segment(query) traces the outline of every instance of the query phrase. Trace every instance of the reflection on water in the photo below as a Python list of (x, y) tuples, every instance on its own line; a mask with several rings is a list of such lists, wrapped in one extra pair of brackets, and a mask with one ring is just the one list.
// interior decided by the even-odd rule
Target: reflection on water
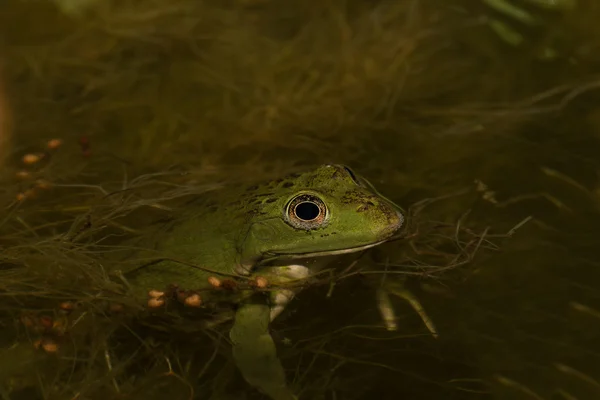
[[(358, 265), (371, 271), (400, 270), (440, 334), (434, 339), (417, 313), (402, 299), (393, 299), (399, 330), (390, 333), (382, 326), (368, 272), (306, 290), (272, 328), (290, 381), (304, 399), (600, 399), (600, 280), (597, 255), (600, 213), (598, 149), (598, 3), (583, 0), (565, 14), (546, 12), (516, 0), (544, 22), (527, 28), (476, 1), (431, 2), (289, 1), (284, 5), (270, 1), (195, 2), (191, 1), (109, 2), (76, 16), (60, 15), (49, 2), (8, 1), (0, 13), (4, 82), (0, 99), (0, 150), (10, 154), (2, 169), (1, 268), (1, 394), (5, 399), (207, 398), (208, 393), (231, 393), (232, 398), (262, 398), (242, 383), (230, 360), (226, 331), (199, 328), (199, 322), (178, 316), (165, 326), (162, 321), (141, 325), (139, 306), (116, 290), (105, 258), (119, 241), (165, 210), (156, 206), (194, 186), (202, 190), (279, 175), (309, 165), (333, 161), (351, 164), (392, 200), (408, 209), (426, 199), (437, 199), (412, 218), (406, 239), (385, 244)], [(520, 46), (509, 47), (489, 29), (489, 18), (500, 18), (524, 36)], [(463, 255), (468, 238), (477, 238), (475, 256), (466, 263), (452, 263), (454, 255)], [(12, 147), (6, 148), (4, 122), (12, 110)], [(539, 50), (551, 43), (557, 55), (551, 60), (539, 60)], [(342, 259), (338, 269), (345, 270), (352, 260)]]

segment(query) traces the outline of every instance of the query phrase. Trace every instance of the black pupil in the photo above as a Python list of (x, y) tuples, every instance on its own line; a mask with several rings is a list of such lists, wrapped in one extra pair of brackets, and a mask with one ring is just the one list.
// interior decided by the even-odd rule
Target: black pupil
[(300, 219), (305, 221), (309, 221), (313, 220), (319, 216), (320, 212), (320, 208), (315, 203), (309, 202), (302, 202), (295, 207), (294, 211), (296, 216)]

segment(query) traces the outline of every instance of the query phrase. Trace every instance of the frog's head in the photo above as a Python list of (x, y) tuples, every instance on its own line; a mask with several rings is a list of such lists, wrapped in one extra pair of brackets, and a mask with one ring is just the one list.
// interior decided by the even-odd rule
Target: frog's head
[(398, 206), (378, 193), (367, 180), (356, 175), (347, 167), (340, 165), (323, 165), (311, 171), (271, 182), (258, 190), (254, 202), (257, 206), (252, 211), (247, 230), (241, 242), (242, 264), (253, 264), (263, 259), (284, 258), (298, 258), (322, 256), (354, 252), (375, 246), (391, 238), (403, 225), (403, 215)]

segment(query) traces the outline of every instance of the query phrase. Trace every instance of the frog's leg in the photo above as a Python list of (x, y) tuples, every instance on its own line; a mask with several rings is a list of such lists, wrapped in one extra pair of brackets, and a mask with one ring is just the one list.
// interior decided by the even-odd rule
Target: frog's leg
[(377, 290), (377, 301), (379, 310), (385, 325), (388, 330), (393, 331), (397, 330), (397, 318), (389, 295), (392, 294), (403, 299), (408, 302), (411, 306), (419, 315), (433, 337), (437, 338), (438, 334), (433, 322), (427, 314), (419, 301), (410, 290), (406, 288), (403, 281), (384, 279), (381, 285)]
[(271, 318), (271, 309), (267, 299), (263, 298), (258, 301), (241, 305), (236, 312), (234, 324), (230, 332), (230, 338), (232, 342), (233, 356), (237, 366), (247, 382), (274, 400), (293, 400), (297, 399), (287, 384), (284, 370), (277, 356), (275, 344), (269, 333), (269, 325)]
[[(291, 400), (296, 398), (287, 385), (284, 371), (277, 356), (274, 342), (268, 331), (269, 325), (285, 308), (288, 303), (292, 300), (299, 289), (295, 288), (284, 288), (271, 291), (269, 298), (265, 298), (258, 302), (243, 304), (236, 312), (234, 324), (230, 332), (230, 336), (233, 346), (233, 357), (244, 378), (248, 383), (275, 400)], [(303, 279), (309, 276), (309, 269), (301, 265), (290, 265), (286, 266), (274, 266), (261, 268), (256, 275), (265, 276), (269, 281), (279, 284), (295, 280)]]

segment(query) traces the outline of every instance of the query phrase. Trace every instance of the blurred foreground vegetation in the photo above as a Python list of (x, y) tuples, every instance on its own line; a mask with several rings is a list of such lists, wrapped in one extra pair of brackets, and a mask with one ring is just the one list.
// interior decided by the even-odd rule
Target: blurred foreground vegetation
[[(600, 399), (599, 181), (600, 85), (600, 3), (582, 0), (569, 13), (538, 12), (545, 25), (524, 29), (525, 42), (515, 48), (500, 40), (487, 23), (494, 13), (480, 1), (241, 0), (199, 1), (186, 0), (104, 1), (77, 14), (62, 14), (51, 1), (5, 0), (0, 8), (0, 51), (5, 102), (0, 101), (0, 151), (7, 156), (0, 170), (2, 213), (0, 225), (0, 395), (4, 399), (206, 398), (208, 392), (228, 389), (241, 399), (261, 398), (239, 382), (228, 354), (226, 338), (220, 330), (200, 330), (187, 320), (162, 332), (140, 326), (135, 305), (112, 289), (102, 258), (114, 236), (130, 233), (122, 218), (144, 219), (142, 207), (190, 185), (205, 187), (271, 177), (306, 166), (332, 161), (351, 164), (390, 198), (408, 208), (426, 199), (435, 199), (411, 223), (420, 230), (415, 251), (408, 241), (387, 243), (375, 257), (382, 268), (410, 258), (415, 271), (407, 279), (438, 328), (440, 336), (434, 340), (407, 304), (397, 303), (401, 330), (390, 334), (382, 328), (372, 292), (357, 279), (339, 281), (329, 299), (327, 286), (312, 288), (296, 299), (288, 316), (274, 325), (285, 367), (303, 399)], [(485, 232), (493, 239), (471, 262), (432, 276), (426, 272), (437, 260), (427, 247), (438, 240), (434, 226), (456, 226), (456, 231)], [(74, 246), (66, 239), (90, 230), (106, 233), (107, 241)], [(557, 57), (540, 60), (539, 50), (552, 43)], [(57, 351), (43, 351), (47, 334), (59, 345)], [(66, 301), (78, 302), (78, 310), (60, 310)]]

